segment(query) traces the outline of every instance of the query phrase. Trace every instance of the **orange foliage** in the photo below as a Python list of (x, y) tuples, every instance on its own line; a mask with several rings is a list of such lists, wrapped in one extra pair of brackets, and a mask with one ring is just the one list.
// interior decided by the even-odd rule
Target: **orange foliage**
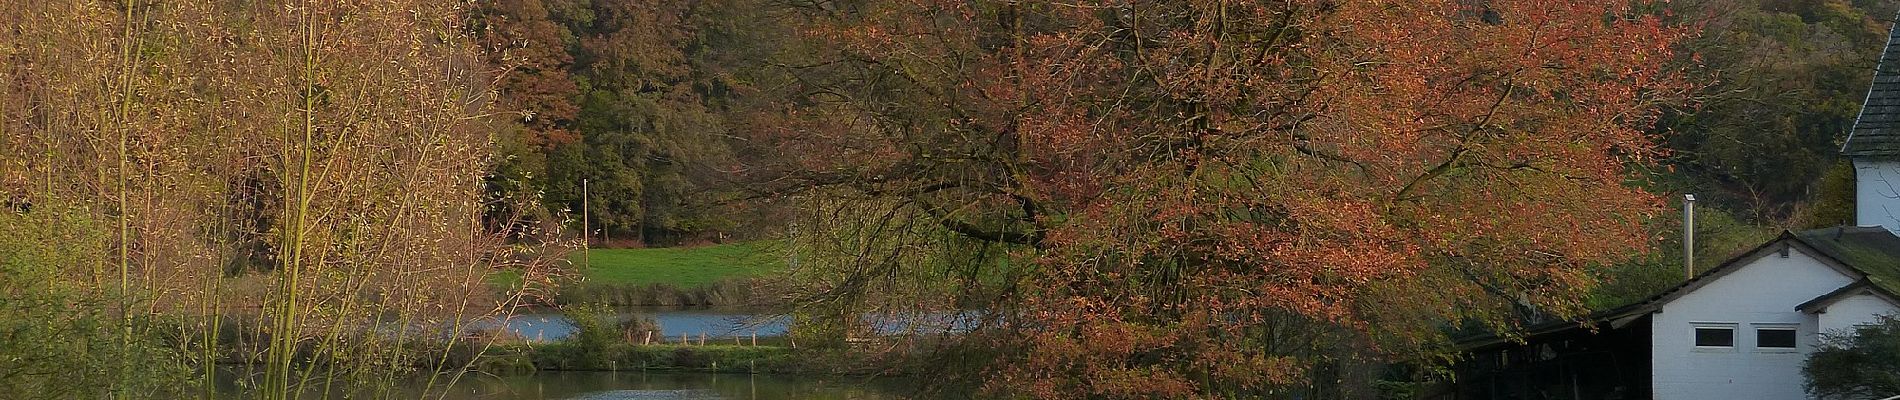
[[(819, 185), (848, 181), (862, 192), (904, 201), (968, 237), (1024, 245), (1037, 270), (1000, 303), (1024, 353), (998, 364), (990, 388), (1038, 397), (1164, 398), (1269, 392), (1302, 379), (1306, 367), (1359, 348), (1390, 357), (1414, 357), (1440, 348), (1445, 325), (1477, 320), (1504, 329), (1529, 309), (1556, 316), (1575, 316), (1591, 283), (1585, 271), (1648, 246), (1641, 222), (1658, 211), (1660, 199), (1628, 184), (1627, 167), (1651, 162), (1658, 152), (1646, 131), (1658, 106), (1688, 89), (1675, 73), (1659, 66), (1691, 29), (1668, 25), (1628, 3), (1579, 0), (1500, 2), (1437, 0), (1238, 2), (1234, 1), (992, 2), (901, 0), (820, 12), (805, 32), (821, 51), (800, 75), (813, 105), (762, 135), (798, 152)], [(1292, 325), (1318, 339), (1291, 342)]]

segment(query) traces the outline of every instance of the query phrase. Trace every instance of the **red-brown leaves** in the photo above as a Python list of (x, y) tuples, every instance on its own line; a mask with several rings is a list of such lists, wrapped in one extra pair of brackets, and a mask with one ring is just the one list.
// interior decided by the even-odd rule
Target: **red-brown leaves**
[[(1520, 305), (1564, 315), (1580, 311), (1587, 266), (1618, 260), (1647, 243), (1638, 224), (1660, 205), (1654, 196), (1624, 185), (1624, 167), (1649, 162), (1657, 152), (1644, 132), (1656, 105), (1685, 89), (1674, 73), (1657, 67), (1687, 32), (1615, 3), (1579, 0), (1500, 2), (1477, 8), (1455, 0), (1384, 1), (1004, 3), (917, 0), (872, 2), (806, 29), (843, 68), (803, 77), (825, 99), (792, 125), (830, 133), (827, 140), (786, 142), (817, 160), (811, 168), (908, 188), (950, 182), (964, 194), (902, 197), (921, 207), (960, 207), (986, 224), (1036, 230), (1035, 271), (1018, 289), (1014, 328), (1025, 331), (1028, 352), (1001, 367), (992, 388), (1023, 391), (1034, 397), (1178, 397), (1267, 391), (1300, 379), (1299, 370), (1351, 348), (1405, 356), (1442, 342), (1439, 326), (1473, 319), (1504, 325)], [(1016, 197), (1038, 213), (1018, 213), (1018, 202), (981, 200)]]

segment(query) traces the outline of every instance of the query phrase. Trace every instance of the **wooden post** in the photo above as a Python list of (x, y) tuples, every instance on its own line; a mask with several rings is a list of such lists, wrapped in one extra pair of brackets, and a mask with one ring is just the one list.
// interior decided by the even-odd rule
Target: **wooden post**
[(703, 331), (702, 331), (699, 337), (699, 343), (697, 343), (701, 346), (704, 346), (706, 341), (707, 336), (705, 332)]
[(691, 344), (690, 343), (686, 333), (682, 332), (681, 336), (680, 343), (682, 346)]
[(752, 332), (751, 337), (751, 346), (757, 346), (757, 331), (756, 329)]
[(583, 222), (582, 226), (583, 240), (583, 269), (591, 267), (590, 256), (591, 241), (590, 237), (589, 216), (589, 198), (588, 180), (583, 178)]
[(647, 330), (649, 331), (646, 331), (645, 339), (643, 341), (643, 345), (647, 345), (651, 343), (653, 331), (651, 330)]

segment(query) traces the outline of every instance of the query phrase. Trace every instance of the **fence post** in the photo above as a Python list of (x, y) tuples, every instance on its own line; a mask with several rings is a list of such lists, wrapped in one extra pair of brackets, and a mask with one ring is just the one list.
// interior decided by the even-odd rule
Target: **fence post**
[(648, 330), (645, 335), (645, 339), (643, 341), (643, 345), (647, 345), (651, 343), (653, 331), (652, 330)]

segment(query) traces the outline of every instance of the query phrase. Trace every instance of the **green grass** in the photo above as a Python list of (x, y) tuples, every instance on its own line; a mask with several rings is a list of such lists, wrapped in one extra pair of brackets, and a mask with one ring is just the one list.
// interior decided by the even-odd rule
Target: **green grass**
[[(554, 301), (560, 304), (581, 304), (596, 303), (623, 306), (713, 306), (746, 304), (752, 300), (750, 279), (783, 270), (784, 263), (769, 251), (770, 240), (742, 243), (695, 247), (633, 249), (593, 249), (589, 254), (588, 267), (578, 252), (570, 257), (580, 280), (561, 283)], [(487, 282), (498, 288), (515, 288), (523, 284), (519, 271), (509, 270), (490, 275)]]
[(765, 249), (770, 242), (747, 242), (741, 243), (696, 247), (629, 249), (592, 249), (588, 255), (590, 265), (583, 265), (583, 258), (577, 253), (570, 258), (588, 283), (626, 285), (664, 284), (684, 288), (703, 287), (723, 280), (761, 276), (781, 269), (783, 263)]

